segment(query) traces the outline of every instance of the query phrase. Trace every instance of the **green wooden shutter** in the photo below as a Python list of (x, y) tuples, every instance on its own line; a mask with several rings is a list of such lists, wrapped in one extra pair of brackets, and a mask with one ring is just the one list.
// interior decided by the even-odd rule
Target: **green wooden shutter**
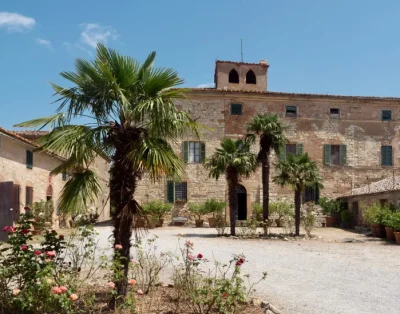
[(26, 152), (26, 164), (27, 168), (32, 169), (33, 167), (33, 152), (28, 150)]
[(188, 161), (189, 151), (189, 142), (185, 141), (182, 144), (182, 157), (185, 163), (189, 162)]
[(392, 146), (387, 146), (388, 148), (387, 147), (388, 154), (387, 152), (388, 158), (388, 165), (393, 166), (393, 157), (392, 150)]
[(205, 143), (203, 142), (200, 143), (201, 147), (201, 158), (200, 162), (204, 162), (206, 157), (205, 147)]
[(303, 144), (297, 144), (296, 151), (296, 153), (300, 155), (301, 154), (303, 154)]
[(346, 165), (347, 163), (347, 146), (345, 145), (341, 145), (341, 149), (340, 153), (341, 159), (341, 165)]
[(174, 201), (174, 182), (172, 181), (168, 181), (167, 184), (167, 200), (169, 203), (173, 203)]
[(280, 148), (280, 159), (281, 161), (285, 161), (286, 159), (286, 144), (284, 145)]
[(382, 146), (381, 149), (381, 164), (384, 166), (392, 166), (393, 164), (392, 150), (392, 146)]
[(327, 144), (324, 144), (324, 164), (328, 165), (331, 164), (331, 145)]

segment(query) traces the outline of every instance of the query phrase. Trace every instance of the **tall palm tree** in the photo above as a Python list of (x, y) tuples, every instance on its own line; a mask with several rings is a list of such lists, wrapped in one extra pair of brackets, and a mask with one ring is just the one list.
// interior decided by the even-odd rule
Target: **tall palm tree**
[[(141, 206), (133, 199), (138, 182), (144, 175), (154, 181), (164, 177), (175, 178), (184, 172), (181, 159), (175, 154), (171, 145), (186, 131), (198, 132), (198, 128), (186, 112), (177, 110), (173, 101), (184, 96), (183, 90), (174, 88), (183, 82), (174, 70), (166, 68), (154, 68), (153, 63), (156, 55), (153, 51), (142, 64), (130, 57), (121, 55), (114, 51), (98, 43), (95, 59), (91, 62), (81, 59), (76, 60), (76, 72), (62, 72), (61, 76), (73, 86), (64, 88), (52, 83), (60, 104), (54, 116), (32, 120), (16, 125), (22, 127), (51, 127), (51, 133), (39, 139), (40, 149), (57, 153), (69, 159), (53, 170), (52, 174), (67, 172), (72, 174), (61, 192), (59, 210), (66, 213), (73, 211), (77, 207), (85, 207), (92, 202), (100, 192), (98, 178), (90, 167), (97, 156), (103, 156), (111, 160), (110, 179), (110, 200), (113, 208), (114, 242), (116, 249), (122, 245), (122, 249), (115, 253), (114, 258), (122, 259), (123, 276), (116, 276), (117, 292), (121, 295), (125, 295), (127, 290), (127, 279), (133, 222), (135, 215), (141, 215)], [(87, 119), (88, 123), (81, 125), (74, 124), (77, 118)]]
[(300, 218), (301, 196), (306, 187), (315, 187), (322, 188), (322, 180), (316, 163), (311, 160), (307, 153), (303, 154), (289, 154), (286, 159), (279, 162), (277, 166), (278, 173), (274, 180), (274, 182), (283, 186), (288, 185), (292, 187), (295, 192), (294, 196), (295, 210), (296, 237), (300, 235)]
[(280, 150), (285, 148), (284, 146), (287, 141), (284, 132), (286, 128), (278, 119), (278, 115), (264, 114), (259, 114), (254, 117), (247, 127), (247, 132), (254, 133), (247, 136), (255, 141), (254, 134), (259, 136), (259, 140), (260, 150), (257, 157), (262, 166), (263, 201), (263, 220), (268, 222), (269, 214), (269, 191), (270, 169), (270, 155), (273, 150), (279, 157)]
[(238, 202), (236, 190), (239, 182), (242, 177), (248, 177), (255, 171), (257, 164), (257, 156), (249, 151), (250, 145), (246, 140), (239, 140), (225, 139), (221, 141), (220, 148), (216, 149), (215, 153), (205, 162), (206, 169), (209, 169), (209, 176), (218, 180), (221, 175), (225, 174), (226, 180), (228, 185), (230, 218), (230, 223), (231, 235), (235, 235), (236, 214), (238, 211)]

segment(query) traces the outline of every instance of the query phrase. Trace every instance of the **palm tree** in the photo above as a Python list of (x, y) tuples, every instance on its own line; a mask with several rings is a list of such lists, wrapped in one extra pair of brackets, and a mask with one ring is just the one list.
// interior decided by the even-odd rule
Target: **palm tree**
[[(53, 175), (65, 172), (72, 174), (61, 192), (59, 207), (61, 212), (68, 213), (79, 207), (84, 208), (93, 201), (100, 192), (98, 179), (91, 166), (96, 157), (101, 156), (111, 161), (110, 178), (110, 201), (113, 209), (115, 259), (122, 260), (121, 268), (124, 275), (115, 274), (118, 295), (126, 295), (128, 270), (133, 222), (135, 217), (141, 213), (141, 206), (133, 199), (138, 182), (144, 175), (154, 181), (164, 177), (175, 178), (184, 172), (181, 159), (174, 153), (171, 143), (175, 143), (184, 132), (193, 131), (198, 135), (198, 128), (187, 113), (177, 110), (173, 101), (184, 96), (183, 90), (174, 88), (183, 82), (174, 70), (166, 68), (154, 68), (153, 63), (156, 55), (153, 51), (142, 64), (130, 57), (122, 55), (98, 43), (95, 59), (91, 62), (81, 59), (76, 60), (76, 72), (62, 72), (61, 76), (69, 81), (72, 86), (65, 88), (52, 84), (60, 103), (55, 116), (37, 119), (22, 123), (16, 126), (41, 128), (51, 126), (51, 132), (39, 139), (40, 149), (50, 151), (67, 157), (66, 161), (52, 171)], [(79, 117), (88, 120), (88, 124), (78, 125), (74, 124)]]
[(282, 159), (277, 166), (278, 174), (273, 181), (282, 186), (289, 185), (294, 189), (295, 193), (294, 197), (295, 209), (295, 214), (296, 236), (300, 236), (300, 216), (301, 198), (301, 194), (305, 189), (307, 187), (315, 187), (322, 188), (322, 178), (320, 177), (319, 170), (315, 162), (310, 159), (307, 153), (303, 154), (288, 154), (285, 162)]
[(231, 235), (235, 235), (235, 230), (236, 214), (238, 211), (238, 203), (236, 189), (241, 178), (244, 177), (248, 177), (255, 171), (257, 164), (257, 156), (249, 151), (250, 145), (246, 140), (239, 140), (225, 139), (221, 141), (221, 147), (217, 149), (213, 155), (205, 163), (206, 169), (209, 169), (209, 176), (218, 180), (221, 175), (225, 174), (228, 186), (230, 217), (230, 223)]
[[(263, 220), (268, 222), (269, 214), (269, 191), (270, 169), (270, 154), (273, 150), (279, 157), (280, 150), (283, 148), (287, 141), (284, 132), (286, 128), (278, 119), (278, 115), (264, 114), (259, 114), (254, 117), (247, 127), (247, 132), (253, 133), (259, 136), (260, 150), (257, 157), (262, 166), (263, 203)], [(247, 136), (254, 139), (255, 139), (253, 134)]]

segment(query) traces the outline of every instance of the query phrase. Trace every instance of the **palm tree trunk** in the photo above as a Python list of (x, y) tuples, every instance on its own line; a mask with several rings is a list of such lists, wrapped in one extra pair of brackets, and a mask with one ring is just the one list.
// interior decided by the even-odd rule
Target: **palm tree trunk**
[(263, 192), (262, 190), (263, 196), (263, 221), (268, 224), (269, 214), (269, 187), (270, 171), (270, 167), (269, 156), (267, 155), (266, 154), (262, 160), (262, 176)]
[(300, 217), (301, 199), (301, 193), (299, 189), (297, 188), (296, 187), (294, 200), (295, 204), (295, 230), (296, 236), (299, 236), (300, 234)]
[(236, 189), (238, 184), (238, 179), (237, 175), (236, 170), (232, 169), (228, 169), (227, 171), (227, 175), (229, 204), (230, 214), (229, 212), (230, 220), (230, 226), (231, 236), (235, 236), (236, 213), (238, 212), (238, 204), (237, 193)]
[(115, 249), (114, 262), (121, 266), (114, 271), (114, 278), (118, 295), (125, 296), (127, 292), (129, 261), (130, 263), (130, 253), (133, 218), (137, 211), (136, 203), (133, 198), (136, 187), (137, 176), (134, 173), (130, 163), (123, 162), (125, 153), (123, 148), (116, 150), (113, 160), (112, 167), (110, 173), (111, 177), (110, 182), (110, 198), (111, 204), (114, 210), (113, 214), (114, 228), (113, 234), (114, 236), (114, 246), (121, 245), (123, 249)]

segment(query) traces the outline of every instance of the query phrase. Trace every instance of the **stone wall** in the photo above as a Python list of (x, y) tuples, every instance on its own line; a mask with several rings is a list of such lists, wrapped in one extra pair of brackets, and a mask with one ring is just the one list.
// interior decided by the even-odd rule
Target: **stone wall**
[[(277, 93), (235, 92), (216, 90), (194, 90), (188, 93), (188, 100), (176, 102), (178, 107), (189, 112), (201, 124), (211, 129), (202, 131), (201, 140), (206, 143), (206, 156), (210, 157), (223, 137), (238, 138), (246, 134), (246, 126), (256, 114), (275, 113), (288, 127), (286, 134), (291, 143), (303, 143), (303, 149), (318, 165), (324, 180), (324, 187), (320, 196), (335, 197), (352, 194), (352, 190), (373, 182), (400, 174), (400, 146), (399, 139), (400, 99), (291, 94)], [(186, 178), (188, 185), (188, 201), (203, 201), (209, 197), (226, 198), (227, 193), (225, 179), (221, 178), (218, 182), (208, 177), (208, 173), (201, 164), (187, 164), (186, 169)], [(136, 195), (139, 201), (143, 202), (155, 198), (166, 200), (166, 182), (161, 182), (154, 185), (143, 179)], [(324, 144), (347, 145), (347, 164), (338, 166), (324, 165)], [(247, 189), (248, 215), (251, 213), (252, 203), (260, 201), (262, 187), (260, 172), (259, 170), (249, 179), (243, 180), (242, 185)], [(279, 198), (293, 200), (293, 191), (288, 188), (282, 188), (271, 182), (270, 194), (272, 199)], [(389, 167), (381, 166), (380, 151), (382, 145), (393, 145), (393, 166)], [(241, 103), (243, 107), (243, 115), (230, 115), (230, 103)], [(297, 106), (297, 118), (284, 117), (286, 105)], [(392, 109), (392, 121), (388, 122), (381, 121), (381, 109)], [(330, 116), (330, 108), (340, 108), (340, 116)], [(182, 141), (196, 138), (188, 134)], [(178, 143), (176, 151), (181, 154), (180, 143)], [(272, 166), (271, 177), (275, 176), (275, 170)], [(272, 156), (272, 164), (277, 161), (276, 156)], [(257, 152), (259, 146), (255, 145), (252, 149)]]

